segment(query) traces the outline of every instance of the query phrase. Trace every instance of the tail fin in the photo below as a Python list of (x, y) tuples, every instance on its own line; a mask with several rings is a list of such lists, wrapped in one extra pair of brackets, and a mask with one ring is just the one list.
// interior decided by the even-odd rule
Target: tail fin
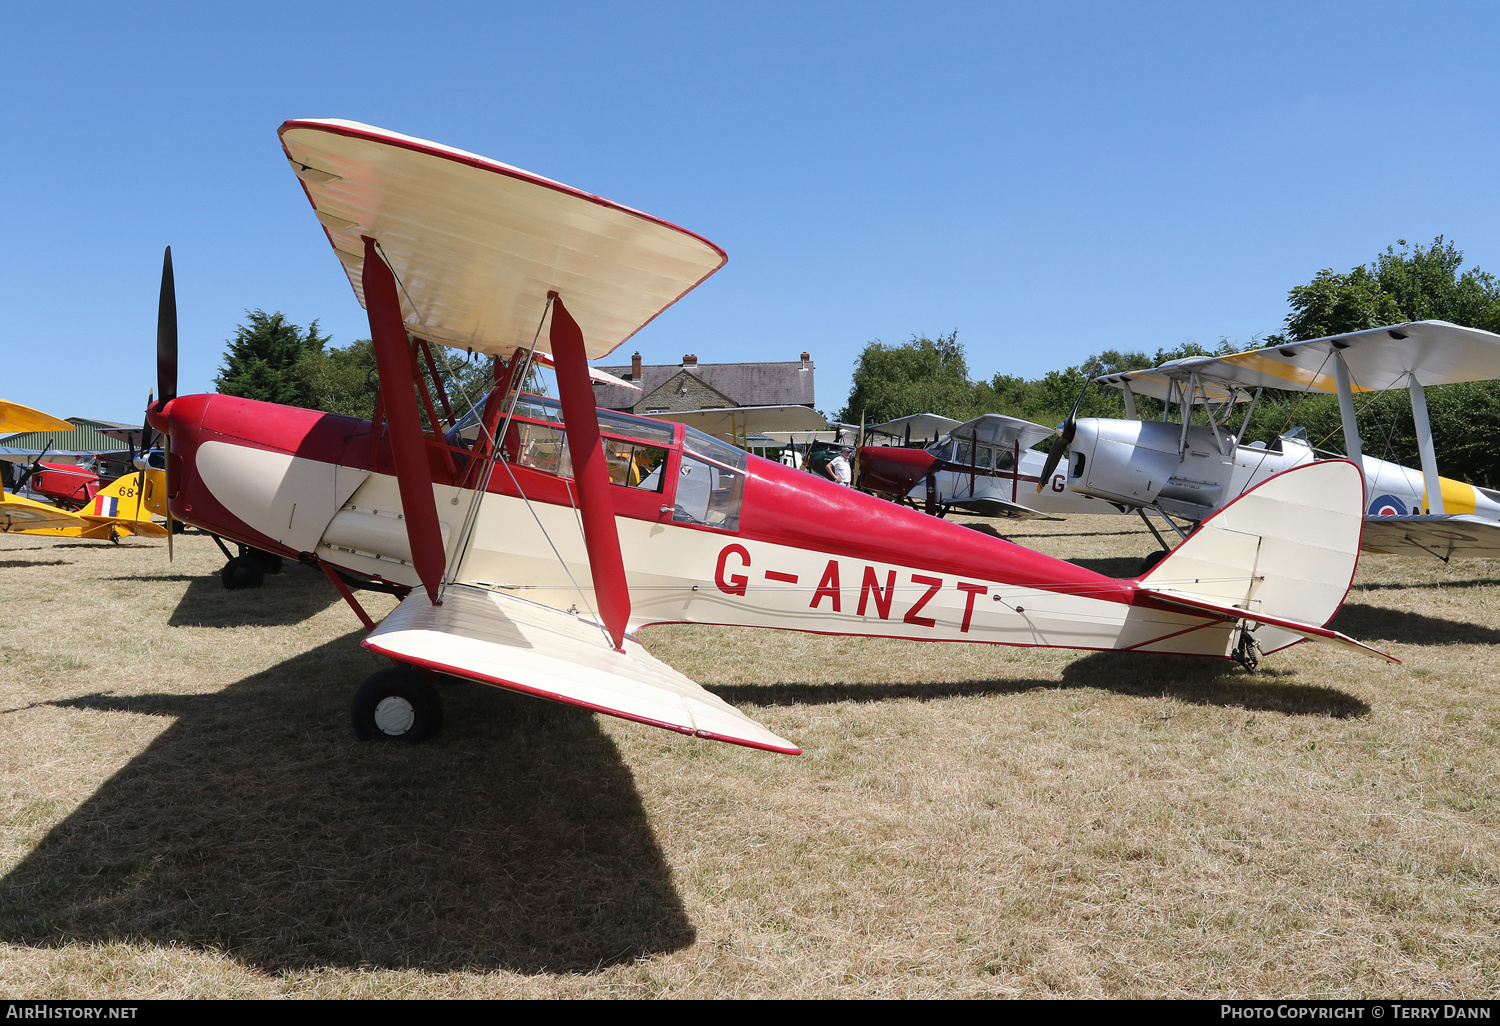
[(1344, 459), (1304, 465), (1269, 478), (1219, 510), (1137, 582), (1138, 588), (1168, 605), (1259, 623), (1255, 639), (1264, 652), (1276, 651), (1304, 638), (1348, 644), (1385, 658), (1391, 658), (1324, 627), (1344, 601), (1357, 565), (1364, 507), (1364, 477), (1358, 467)]
[(134, 533), (152, 537), (166, 537), (166, 530), (152, 521), (153, 513), (166, 514), (162, 501), (165, 496), (164, 473), (159, 470), (150, 469), (127, 474), (102, 487), (89, 505), (78, 514), (96, 525), (86, 530), (84, 537), (107, 536), (112, 528), (116, 533)]

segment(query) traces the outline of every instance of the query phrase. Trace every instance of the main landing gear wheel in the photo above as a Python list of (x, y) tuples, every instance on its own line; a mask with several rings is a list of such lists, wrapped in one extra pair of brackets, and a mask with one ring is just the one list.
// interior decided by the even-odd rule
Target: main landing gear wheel
[(236, 590), (261, 587), (266, 574), (281, 574), (283, 566), (282, 556), (242, 544), (238, 544), (238, 555), (231, 555), (230, 550), (218, 536), (212, 536), (228, 561), (221, 570), (221, 581), (227, 590)]
[(240, 555), (230, 559), (221, 570), (221, 580), (225, 589), (234, 590), (260, 587), (263, 582), (265, 571), (261, 562), (252, 556)]
[(371, 740), (415, 744), (436, 736), (441, 728), (442, 706), (438, 691), (429, 680), (417, 671), (404, 667), (393, 667), (373, 673), (356, 690), (351, 707), (351, 720), (355, 736), (362, 741)]

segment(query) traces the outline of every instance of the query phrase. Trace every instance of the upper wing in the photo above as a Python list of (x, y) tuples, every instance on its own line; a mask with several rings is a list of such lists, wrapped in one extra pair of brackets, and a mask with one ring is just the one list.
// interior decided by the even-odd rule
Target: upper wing
[(960, 422), (945, 416), (929, 413), (911, 415), (876, 424), (867, 425), (866, 432), (893, 437), (902, 438), (909, 437), (920, 439), (931, 438), (935, 439), (952, 429), (959, 426)]
[(363, 642), (365, 647), (397, 660), (690, 735), (798, 755), (801, 749), (762, 727), (685, 676), (651, 656), (631, 635), (625, 635), (624, 652), (612, 651), (599, 628), (565, 612), (502, 593), (452, 583), (444, 590), (442, 606), (431, 605), (423, 591), (413, 591)]
[(717, 408), (649, 414), (654, 419), (683, 423), (712, 435), (758, 436), (770, 432), (809, 432), (825, 430), (828, 426), (826, 419), (814, 409), (800, 405)]
[(1024, 450), (1055, 434), (1055, 429), (1022, 419), (998, 414), (986, 414), (951, 429), (948, 434), (957, 439), (989, 444), (1008, 449), (1017, 445)]
[(74, 430), (76, 426), (69, 422), (18, 403), (0, 400), (0, 436), (35, 431), (48, 431), (65, 432)]
[(0, 459), (12, 462), (30, 462), (39, 457), (44, 456), (55, 458), (81, 458), (120, 453), (124, 450), (99, 450), (81, 451), (61, 450), (53, 448), (43, 449), (24, 449), (0, 445)]
[(1375, 516), (1366, 518), (1362, 538), (1362, 547), (1370, 551), (1386, 553), (1410, 553), (1423, 552), (1445, 560), (1452, 558), (1500, 558), (1500, 524), (1474, 515), (1458, 515)]
[(1166, 399), (1168, 380), (1185, 380), (1190, 373), (1218, 388), (1209, 395), (1216, 401), (1228, 397), (1230, 388), (1249, 389), (1261, 387), (1336, 392), (1332, 355), (1339, 352), (1349, 370), (1352, 392), (1377, 391), (1406, 386), (1412, 377), (1425, 386), (1500, 378), (1500, 335), (1440, 321), (1419, 321), (1276, 346), (1219, 357), (1190, 357), (1147, 370), (1102, 376), (1096, 380), (1119, 388), (1128, 383), (1134, 393)]
[[(589, 359), (605, 356), (726, 262), (725, 253), (707, 240), (658, 218), (472, 153), (353, 122), (337, 120), (293, 120), (280, 126), (281, 143), (362, 304), (363, 236), (377, 239), (399, 282), (403, 315), (410, 332), (452, 347), (501, 355), (536, 338), (550, 291), (559, 292), (582, 331)], [(543, 327), (537, 347), (550, 352), (549, 332)]]

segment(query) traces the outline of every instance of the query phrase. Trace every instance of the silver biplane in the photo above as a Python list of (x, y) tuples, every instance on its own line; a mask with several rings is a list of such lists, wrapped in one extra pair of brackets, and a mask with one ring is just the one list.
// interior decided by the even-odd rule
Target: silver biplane
[[(1427, 408), (1426, 387), (1500, 378), (1500, 335), (1438, 321), (1423, 320), (1226, 355), (1182, 358), (1150, 369), (1104, 375), (1095, 381), (1123, 390), (1128, 419), (1070, 417), (1061, 429), (1069, 460), (1065, 478), (1070, 491), (1171, 518), (1199, 522), (1262, 480), (1331, 455), (1317, 451), (1301, 429), (1290, 430), (1270, 443), (1242, 444), (1240, 440), (1264, 388), (1331, 393), (1338, 397), (1347, 458), (1364, 471), (1366, 498), (1363, 548), (1374, 552), (1421, 551), (1442, 558), (1500, 556), (1500, 492), (1440, 476)], [(1363, 454), (1354, 396), (1405, 387), (1410, 395), (1421, 463), (1420, 471)], [(1143, 420), (1136, 412), (1135, 399), (1146, 395), (1165, 403), (1161, 420)], [(1054, 469), (1065, 447), (1057, 444), (1048, 469)], [(1194, 411), (1202, 411), (1204, 423), (1194, 423)]]

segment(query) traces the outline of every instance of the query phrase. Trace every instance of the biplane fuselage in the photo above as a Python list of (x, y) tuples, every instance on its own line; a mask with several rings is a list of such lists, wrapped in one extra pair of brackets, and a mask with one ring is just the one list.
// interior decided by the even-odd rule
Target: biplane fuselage
[[(1270, 444), (1239, 445), (1232, 435), (1195, 423), (1183, 434), (1178, 424), (1161, 421), (1081, 418), (1066, 470), (1069, 491), (1132, 506), (1158, 504), (1168, 512), (1197, 522), (1246, 489), (1278, 473), (1323, 458), (1300, 433), (1283, 435)], [(1430, 508), (1422, 471), (1363, 454), (1360, 461), (1366, 478), (1366, 517), (1418, 515)], [(1439, 480), (1445, 509), (1451, 514), (1475, 514), (1500, 521), (1500, 497), (1493, 491), (1441, 476)]]
[[(602, 411), (597, 412), (612, 468), (610, 493), (630, 591), (631, 629), (650, 623), (695, 622), (901, 638), (1226, 655), (1233, 625), (1155, 608), (1134, 582), (1110, 578), (958, 524), (945, 522), (740, 451), (688, 427)], [(367, 421), (219, 395), (177, 397), (157, 418), (172, 437), (173, 517), (244, 544), (302, 561), (325, 563), (358, 578), (408, 588), (421, 587), (406, 538), (401, 501), (387, 432)], [(453, 582), (501, 591), (583, 615), (594, 605), (587, 555), (576, 522), (568, 456), (554, 402), (523, 399), (507, 434), (505, 459), (497, 461), (466, 552), (454, 552), (478, 480), (480, 456), (431, 432), (425, 439), (433, 487)]]
[(56, 503), (66, 509), (77, 509), (92, 501), (101, 488), (101, 478), (97, 472), (82, 465), (41, 462), (38, 469), (31, 477), (27, 484), (32, 492)]

